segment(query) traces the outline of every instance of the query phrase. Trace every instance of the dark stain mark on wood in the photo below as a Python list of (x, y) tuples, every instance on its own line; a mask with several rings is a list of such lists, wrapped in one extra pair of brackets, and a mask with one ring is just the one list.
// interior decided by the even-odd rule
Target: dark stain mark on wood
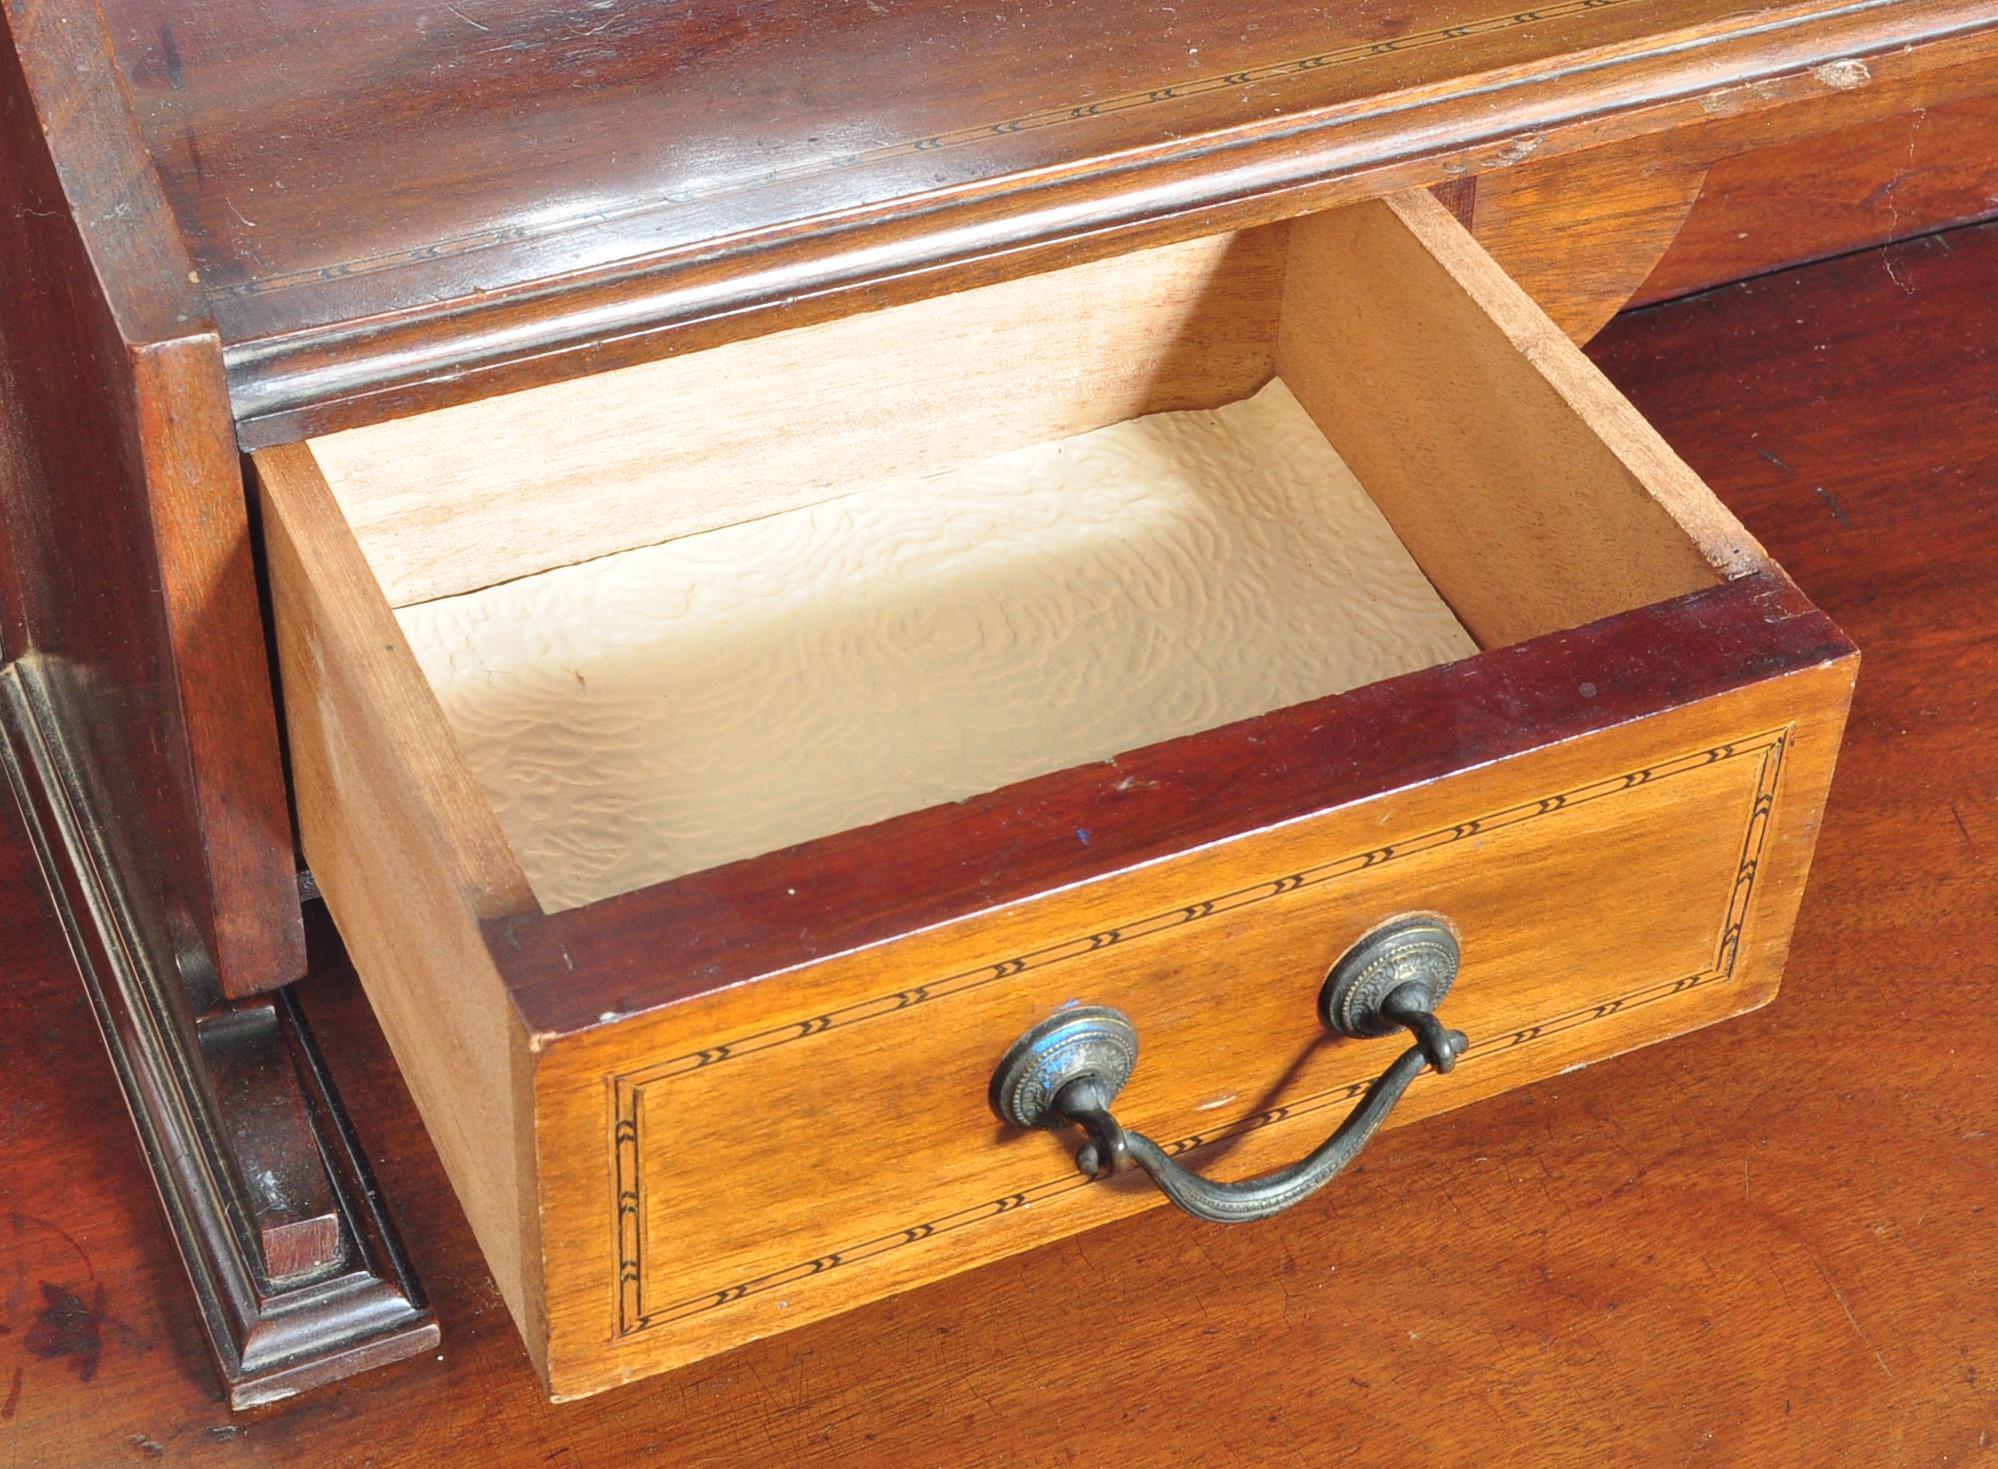
[(1842, 527), (1849, 527), (1851, 523), (1841, 504), (1826, 488), (1820, 486), (1814, 488), (1814, 492), (1826, 505), (1836, 522)]
[(166, 76), (170, 86), (176, 92), (184, 90), (185, 86), (184, 64), (171, 27), (163, 25), (160, 30), (161, 52)]
[(24, 1368), (18, 1365), (14, 1369), (8, 1390), (4, 1401), (0, 1401), (0, 1422), (10, 1421), (16, 1416), (22, 1392), (24, 1377)]
[(67, 1288), (44, 1281), (40, 1284), (45, 1306), (22, 1340), (25, 1347), (32, 1354), (45, 1360), (67, 1360), (80, 1382), (92, 1382), (102, 1357), (102, 1329), (106, 1301), (104, 1288), (99, 1284), (89, 1305)]

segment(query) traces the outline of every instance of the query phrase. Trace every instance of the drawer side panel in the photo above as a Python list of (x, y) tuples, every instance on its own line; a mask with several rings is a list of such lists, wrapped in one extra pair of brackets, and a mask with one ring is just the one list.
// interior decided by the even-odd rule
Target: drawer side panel
[(353, 539), (302, 446), (264, 451), (256, 459), (297, 814), (304, 853), (501, 1291), (537, 1361), (543, 1345), (538, 1219), (531, 1142), (532, 1094), (525, 1036), (481, 935), (478, 918), (530, 904), (524, 881), (468, 776)]

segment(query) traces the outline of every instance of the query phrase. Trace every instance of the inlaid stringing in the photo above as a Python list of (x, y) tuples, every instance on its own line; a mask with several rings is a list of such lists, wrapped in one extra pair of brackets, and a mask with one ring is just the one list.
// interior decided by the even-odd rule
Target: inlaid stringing
[[(756, 1051), (822, 1036), (837, 1027), (906, 1011), (1039, 968), (1149, 937), (1438, 848), (1521, 828), (1585, 805), (1738, 760), (1755, 762), (1738, 854), (1716, 928), (1711, 962), (1697, 971), (1629, 989), (1473, 1041), (1462, 1064), (1471, 1064), (1732, 978), (1793, 729), (1762, 732), (1420, 834), (1161, 914), (1138, 917), (1107, 931), (1088, 934), (853, 1006), (844, 1014), (815, 1016), (771, 1032), (743, 1037), (612, 1078), (609, 1146), (616, 1183), (616, 1336), (629, 1337), (936, 1238), (1087, 1186), (1090, 1180), (1070, 1172), (1022, 1186), (1007, 1194), (794, 1263), (786, 1268), (649, 1307), (646, 1303), (646, 1187), (641, 1127), (646, 1090)], [(1367, 1088), (1367, 1077), (1208, 1126), (1174, 1139), (1168, 1151), (1183, 1152), (1345, 1105)]]

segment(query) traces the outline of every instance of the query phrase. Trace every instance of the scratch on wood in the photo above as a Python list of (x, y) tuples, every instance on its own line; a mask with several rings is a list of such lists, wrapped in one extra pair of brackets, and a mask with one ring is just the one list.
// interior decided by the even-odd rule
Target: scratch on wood
[(1811, 1263), (1845, 1316), (1856, 1335), (1872, 1354), (1881, 1369), (1892, 1381), (1895, 1375), (1880, 1352), (1863, 1329), (1840, 1291), (1819, 1262), (1812, 1256)]
[(1863, 85), (1871, 80), (1870, 68), (1861, 60), (1848, 58), (1827, 62), (1812, 68), (1812, 76), (1821, 83), (1836, 90), (1849, 90)]
[(1823, 500), (1836, 522), (1843, 527), (1850, 527), (1850, 521), (1840, 502), (1824, 486), (1814, 486), (1814, 493)]
[(1974, 861), (1981, 862), (1981, 854), (1962, 816), (1957, 804), (1953, 801), (1948, 804), (1951, 814)]

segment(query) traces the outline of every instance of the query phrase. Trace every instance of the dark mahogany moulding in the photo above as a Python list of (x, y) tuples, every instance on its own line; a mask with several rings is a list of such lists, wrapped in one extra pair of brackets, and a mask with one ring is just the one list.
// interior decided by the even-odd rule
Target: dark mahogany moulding
[(1246, 31), (1231, 11), (1144, 0), (907, 0), (887, 8), (807, 3), (753, 7), (624, 7), (582, 35), (566, 10), (497, 1), (418, 12), (393, 0), (361, 0), (281, 15), (258, 0), (106, 0), (111, 35), (136, 116), (225, 348), (230, 395), (245, 446), (259, 447), (1006, 276), (1256, 223), (1535, 159), (1824, 94), (1823, 65), (1868, 66), (1878, 89), (1919, 49), (1923, 66), (1988, 64), (1998, 41), (1986, 1), (1561, 0), (1526, 9), (1494, 0), (1409, 0), (1392, 10), (1275, 0)]
[(1153, 746), (553, 914), (521, 913), (488, 921), (485, 934), (529, 1031), (546, 1036), (578, 1031), (997, 907), (1030, 896), (1633, 720), (1849, 655), (1853, 645), (1782, 574), (1764, 570), (1698, 593)]

